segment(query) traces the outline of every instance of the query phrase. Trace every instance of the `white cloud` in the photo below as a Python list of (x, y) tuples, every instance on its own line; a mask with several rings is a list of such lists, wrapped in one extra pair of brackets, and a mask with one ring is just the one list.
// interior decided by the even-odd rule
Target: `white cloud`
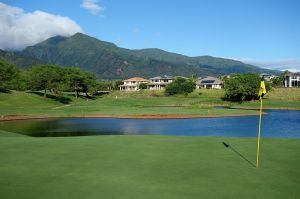
[(232, 57), (225, 57), (223, 58), (237, 60), (247, 64), (249, 64), (263, 68), (271, 69), (274, 70), (278, 70), (283, 71), (288, 70), (292, 72), (299, 72), (300, 70), (300, 60), (294, 59), (287, 59), (269, 60), (258, 60), (251, 58)]
[(104, 7), (103, 7), (99, 5), (98, 6), (98, 1), (96, 0), (83, 0), (80, 6), (81, 7), (89, 11), (91, 14), (96, 15), (100, 12), (104, 10)]
[(133, 28), (132, 31), (133, 33), (137, 33), (141, 32), (141, 29), (137, 27)]
[(78, 32), (83, 32), (80, 26), (75, 22), (67, 17), (52, 14), (37, 10), (37, 11), (27, 13), (22, 9), (17, 7), (13, 7), (0, 2), (0, 49), (9, 50), (20, 50), (28, 46), (33, 45), (46, 39), (50, 37), (58, 35), (65, 36), (69, 36), (74, 34)]
[(283, 71), (288, 70), (292, 72), (295, 72), (300, 71), (300, 60), (292, 59), (273, 60), (265, 61), (256, 60), (248, 58), (237, 58), (237, 60), (239, 60), (245, 63), (251, 64), (257, 66), (270, 69), (279, 70)]

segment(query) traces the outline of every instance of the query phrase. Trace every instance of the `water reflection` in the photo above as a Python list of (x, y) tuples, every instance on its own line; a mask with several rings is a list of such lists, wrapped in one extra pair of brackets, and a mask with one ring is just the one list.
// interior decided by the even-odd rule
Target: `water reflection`
[[(152, 134), (186, 136), (221, 136), (244, 137), (257, 137), (257, 132), (258, 116), (246, 116), (244, 117), (207, 118), (179, 119), (162, 119), (152, 120), (130, 119), (98, 118), (68, 118), (45, 120), (19, 121), (15, 122), (4, 122), (0, 123), (0, 129), (29, 135), (38, 137), (57, 136), (72, 136), (95, 135), (112, 135), (135, 134)], [(300, 111), (291, 111), (273, 110), (269, 111), (269, 114), (263, 116), (262, 137), (300, 138)]]

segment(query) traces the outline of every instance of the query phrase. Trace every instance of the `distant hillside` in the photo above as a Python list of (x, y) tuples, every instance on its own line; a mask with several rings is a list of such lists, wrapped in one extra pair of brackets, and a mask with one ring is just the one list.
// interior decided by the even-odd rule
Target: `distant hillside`
[(219, 58), (210, 56), (204, 56), (190, 57), (183, 55), (169, 52), (158, 49), (143, 49), (141, 50), (133, 50), (137, 56), (142, 57), (147, 57), (163, 61), (174, 63), (180, 63), (189, 66), (197, 66), (210, 73), (210, 74), (221, 75), (235, 73), (248, 73), (246, 72), (259, 73), (265, 72), (274, 73), (278, 73), (277, 71), (273, 71), (248, 64), (243, 63), (243, 62), (230, 59)]
[(102, 41), (86, 35), (78, 33), (70, 37), (63, 37), (59, 36), (53, 37), (33, 46), (27, 48), (21, 52), (22, 55), (49, 63), (63, 65), (69, 67), (79, 67), (84, 70), (95, 72), (100, 78), (111, 79), (121, 79), (134, 76), (151, 77), (164, 74), (188, 76), (195, 75), (199, 76), (212, 75), (217, 76), (227, 74), (236, 73), (255, 72), (259, 73), (264, 72), (270, 73), (271, 71), (237, 61), (228, 59), (217, 58), (208, 56), (190, 57), (174, 53), (167, 52), (159, 49), (152, 49), (132, 50), (121, 48), (112, 43)]
[(1, 50), (0, 51), (0, 58), (21, 68), (25, 68), (25, 69), (33, 65), (45, 63), (43, 61), (30, 57), (19, 54), (21, 53), (15, 52), (9, 52)]

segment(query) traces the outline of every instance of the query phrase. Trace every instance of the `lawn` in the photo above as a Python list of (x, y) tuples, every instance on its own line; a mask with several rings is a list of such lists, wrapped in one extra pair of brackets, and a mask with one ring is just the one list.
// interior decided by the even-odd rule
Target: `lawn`
[[(136, 92), (126, 92), (114, 91), (109, 94), (89, 99), (82, 97), (77, 99), (73, 96), (65, 96), (62, 98), (48, 98), (32, 93), (12, 91), (11, 93), (0, 93), (0, 116), (14, 115), (45, 116), (78, 116), (97, 115), (120, 116), (158, 115), (193, 115), (204, 116), (215, 115), (219, 116), (226, 115), (253, 114), (257, 114), (257, 110), (245, 110), (248, 109), (259, 109), (259, 101), (254, 101), (239, 103), (230, 102), (222, 100), (224, 94), (224, 90), (212, 90), (202, 89), (195, 91), (187, 96), (178, 95), (176, 96), (165, 96), (162, 91), (156, 91), (144, 90)], [(263, 103), (265, 108), (274, 109), (300, 109), (300, 89), (290, 88), (278, 88), (273, 90), (266, 95)], [(213, 108), (216, 106), (228, 106), (236, 109), (223, 109)]]
[(119, 115), (149, 115), (160, 114), (213, 115), (248, 114), (255, 114), (258, 112), (253, 110), (223, 109), (215, 109), (214, 105), (228, 105), (221, 98), (223, 91), (211, 90), (201, 90), (193, 93), (186, 97), (184, 96), (166, 96), (161, 92), (146, 91), (134, 92), (121, 92), (115, 91), (108, 95), (92, 99), (80, 98), (77, 99), (69, 95), (70, 103), (64, 104), (57, 100), (41, 96), (31, 93), (13, 91), (11, 94), (4, 93), (0, 93), (0, 115), (36, 115), (69, 116), (82, 116), (94, 114), (118, 116)]
[[(300, 139), (277, 139), (263, 138), (261, 142), (261, 166), (258, 170), (254, 166), (256, 158), (256, 139), (252, 138), (167, 136), (142, 135), (136, 136), (87, 136), (79, 137), (35, 138), (0, 130), (0, 198), (36, 199), (71, 198), (100, 198), (145, 199), (150, 198), (161, 199), (203, 198), (300, 198), (300, 155)], [(226, 102), (221, 99), (225, 91), (213, 90), (199, 90), (187, 96), (164, 96), (162, 92), (143, 91), (139, 92), (114, 92), (110, 94), (92, 99), (68, 97), (72, 100), (68, 104), (61, 103), (59, 99), (50, 99), (31, 93), (22, 92), (0, 93), (0, 115), (21, 115), (82, 116), (90, 114), (125, 115), (164, 114), (179, 114), (216, 115), (257, 113), (257, 111), (233, 109), (215, 109), (214, 105), (239, 106), (256, 109), (259, 105), (257, 101), (239, 104), (230, 102)], [(265, 97), (264, 104), (274, 108), (300, 108), (300, 100), (296, 95), (290, 99), (282, 99), (280, 92)], [(229, 144), (232, 148), (226, 148), (222, 142)]]
[[(151, 136), (97, 136), (46, 138), (18, 137), (14, 134), (10, 136), (9, 132), (0, 132), (0, 186), (0, 196), (5, 199), (16, 198), (20, 199), (87, 198), (107, 198), (138, 199), (157, 198), (155, 199), (210, 198), (284, 198), (295, 199), (300, 197), (300, 158), (299, 154), (300, 148), (300, 140), (278, 139), (262, 139), (261, 146), (261, 166), (258, 170), (251, 164), (255, 164), (256, 146), (256, 139), (248, 138)], [(221, 142), (225, 142), (243, 156), (246, 160), (229, 148), (225, 147)]]

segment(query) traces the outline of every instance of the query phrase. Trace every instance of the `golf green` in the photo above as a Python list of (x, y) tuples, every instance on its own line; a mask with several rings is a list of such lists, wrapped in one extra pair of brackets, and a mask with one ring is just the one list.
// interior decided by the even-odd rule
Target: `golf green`
[[(155, 136), (95, 136), (44, 138), (17, 137), (6, 132), (0, 138), (0, 197), (7, 199), (14, 198), (23, 199), (84, 198), (105, 198), (109, 199), (116, 198), (129, 199), (138, 198), (170, 198), (174, 199), (193, 198), (300, 198), (300, 172), (299, 168), (300, 162), (300, 139), (261, 139), (261, 154), (260, 169), (254, 167), (256, 156), (256, 139), (250, 138)], [(225, 147), (222, 142), (226, 143), (231, 147)]]

